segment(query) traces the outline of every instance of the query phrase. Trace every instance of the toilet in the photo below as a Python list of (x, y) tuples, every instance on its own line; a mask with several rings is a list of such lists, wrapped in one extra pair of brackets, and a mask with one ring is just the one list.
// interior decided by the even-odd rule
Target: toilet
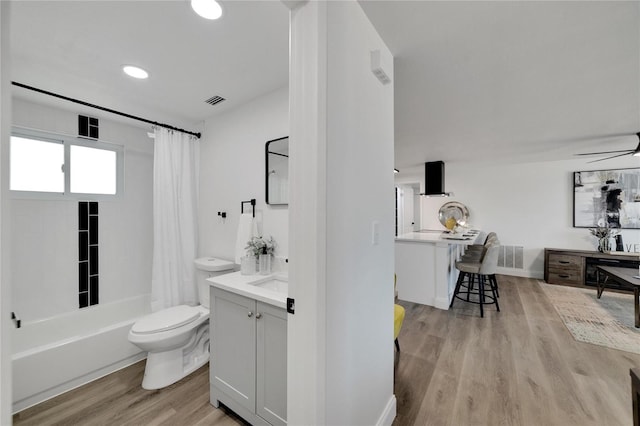
[(149, 390), (160, 389), (176, 382), (199, 368), (209, 361), (209, 286), (206, 278), (232, 272), (235, 266), (235, 262), (211, 257), (206, 257), (194, 260), (197, 271), (198, 293), (200, 305), (195, 306), (181, 305), (161, 310), (141, 318), (134, 323), (128, 335), (129, 341), (148, 353), (142, 387)]

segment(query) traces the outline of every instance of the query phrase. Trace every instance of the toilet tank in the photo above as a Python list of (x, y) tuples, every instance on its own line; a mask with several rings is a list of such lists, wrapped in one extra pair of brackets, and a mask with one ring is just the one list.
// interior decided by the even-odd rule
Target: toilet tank
[(194, 260), (197, 274), (198, 295), (200, 304), (208, 309), (210, 308), (209, 293), (209, 284), (207, 278), (232, 272), (235, 267), (235, 263), (231, 261), (213, 257), (203, 257)]

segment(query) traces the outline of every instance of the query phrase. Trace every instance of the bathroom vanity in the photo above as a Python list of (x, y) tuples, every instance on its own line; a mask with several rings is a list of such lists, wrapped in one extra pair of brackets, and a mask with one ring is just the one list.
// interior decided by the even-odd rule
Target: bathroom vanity
[(286, 425), (287, 379), (287, 324), (286, 301), (288, 286), (285, 275), (242, 275), (237, 272), (210, 278), (211, 292), (210, 345), (211, 349), (210, 372), (210, 402), (217, 408), (221, 402), (253, 425)]

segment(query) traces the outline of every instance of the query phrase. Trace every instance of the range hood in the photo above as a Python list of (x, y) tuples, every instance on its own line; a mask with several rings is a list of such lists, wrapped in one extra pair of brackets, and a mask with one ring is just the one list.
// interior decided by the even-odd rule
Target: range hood
[(445, 165), (443, 161), (435, 161), (431, 162), (425, 162), (425, 191), (422, 195), (429, 197), (448, 197), (454, 194), (445, 191), (444, 187), (445, 169)]

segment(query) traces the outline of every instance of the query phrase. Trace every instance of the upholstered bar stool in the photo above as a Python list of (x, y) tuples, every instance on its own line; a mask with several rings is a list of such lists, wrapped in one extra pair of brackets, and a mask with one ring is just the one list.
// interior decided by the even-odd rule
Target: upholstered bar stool
[[(494, 232), (490, 232), (485, 239), (484, 244), (474, 244), (467, 247), (464, 254), (460, 260), (464, 262), (480, 262), (489, 244), (498, 240), (497, 234)], [(491, 277), (497, 297), (500, 297), (496, 278), (494, 273)]]
[[(497, 283), (495, 276), (500, 245), (497, 239), (488, 243), (484, 253), (479, 261), (468, 261), (461, 260), (456, 262), (455, 266), (459, 270), (459, 274), (452, 300), (450, 304), (450, 308), (452, 307), (456, 298), (466, 302), (479, 304), (481, 317), (484, 317), (484, 305), (495, 304), (498, 312), (500, 311), (497, 294)], [(476, 289), (474, 283), (477, 279), (478, 284)], [(487, 283), (490, 294), (487, 294)], [(467, 280), (465, 284), (465, 277)]]
[(489, 232), (483, 244), (475, 244), (466, 246), (464, 255), (462, 257), (466, 260), (479, 260), (484, 252), (486, 248), (487, 244), (497, 239), (497, 234), (494, 232)]

